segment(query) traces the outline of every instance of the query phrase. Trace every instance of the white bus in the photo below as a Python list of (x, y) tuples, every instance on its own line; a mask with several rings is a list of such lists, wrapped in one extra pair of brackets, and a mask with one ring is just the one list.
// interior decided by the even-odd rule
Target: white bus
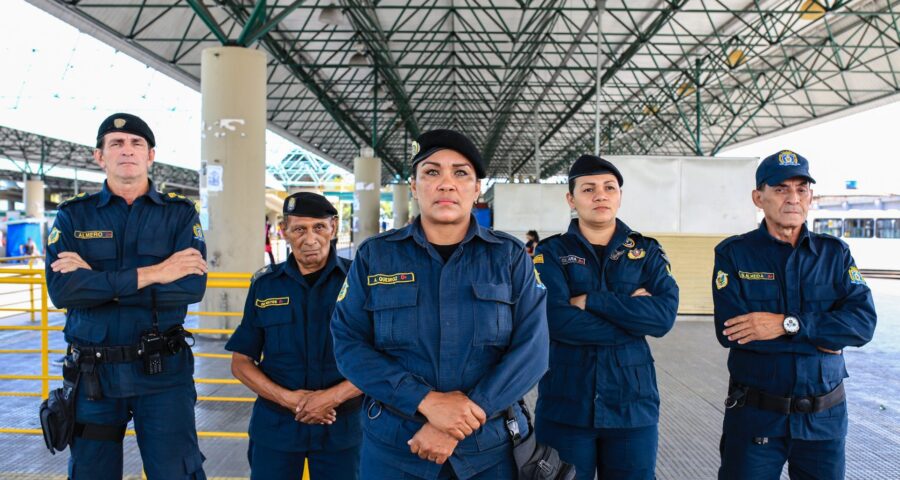
[(900, 210), (811, 210), (808, 217), (808, 227), (816, 233), (826, 233), (840, 238), (848, 244), (859, 269), (872, 272), (885, 271), (900, 272)]

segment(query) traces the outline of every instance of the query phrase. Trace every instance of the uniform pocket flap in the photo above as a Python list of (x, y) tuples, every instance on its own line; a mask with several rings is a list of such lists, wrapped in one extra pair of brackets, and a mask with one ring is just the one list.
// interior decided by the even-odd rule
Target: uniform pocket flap
[(758, 280), (754, 281), (747, 281), (742, 284), (747, 298), (751, 300), (777, 300), (780, 296), (779, 286), (775, 281)]
[(142, 256), (145, 255), (154, 256), (162, 258), (166, 258), (175, 253), (168, 238), (159, 237), (158, 235), (149, 235), (137, 244), (137, 253)]
[(808, 284), (803, 286), (803, 296), (805, 300), (812, 301), (826, 301), (835, 300), (841, 297), (841, 286), (830, 283), (825, 284)]
[(387, 291), (371, 291), (364, 308), (370, 311), (375, 311), (394, 308), (411, 307), (417, 304), (417, 286), (377, 286), (372, 289), (384, 289)]
[(474, 284), (473, 286), (474, 296), (479, 300), (499, 302), (509, 304), (513, 304), (511, 286), (507, 285), (491, 284)]
[(293, 321), (291, 309), (287, 308), (268, 308), (258, 312), (258, 320), (261, 327), (270, 327), (278, 325), (290, 324)]

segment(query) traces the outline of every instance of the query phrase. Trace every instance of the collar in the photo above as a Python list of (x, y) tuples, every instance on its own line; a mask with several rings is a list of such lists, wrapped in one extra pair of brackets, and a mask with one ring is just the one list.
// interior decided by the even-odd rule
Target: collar
[[(409, 225), (388, 234), (385, 238), (386, 241), (400, 241), (412, 237), (418, 244), (424, 248), (428, 245), (428, 241), (421, 223), (421, 216), (417, 216), (415, 220)], [(470, 215), (470, 223), (466, 234), (460, 244), (467, 244), (472, 238), (477, 237), (488, 243), (501, 244), (502, 242), (491, 230), (478, 224), (474, 215)]]
[[(285, 275), (299, 282), (306, 282), (297, 262), (292, 253), (288, 259), (277, 267), (279, 275)], [(345, 274), (347, 273), (347, 267), (338, 261), (334, 246), (332, 243), (325, 266), (322, 269), (320, 278), (328, 276), (333, 269), (337, 268)], [(312, 287), (312, 285), (307, 286)]]
[[(616, 217), (616, 224), (615, 231), (607, 247), (607, 252), (611, 254), (616, 250), (623, 246), (627, 242), (632, 230), (623, 222)], [(571, 220), (567, 233), (574, 236), (586, 246), (589, 250), (593, 251), (593, 246), (582, 233), (579, 228), (579, 220), (575, 218)]]
[[(806, 246), (813, 254), (818, 255), (818, 249), (816, 242), (808, 228), (805, 222), (801, 228), (801, 232), (798, 240), (797, 247)], [(760, 237), (774, 243), (785, 245), (791, 245), (776, 238), (769, 233), (765, 219), (763, 218), (757, 231)]]
[[(102, 189), (99, 193), (99, 201), (97, 207), (99, 208), (107, 205), (112, 198), (117, 195), (112, 193), (108, 186), (108, 182), (104, 180)], [(148, 191), (144, 196), (149, 197), (152, 201), (158, 205), (163, 205), (163, 201), (160, 194), (157, 190), (151, 179), (148, 179)]]

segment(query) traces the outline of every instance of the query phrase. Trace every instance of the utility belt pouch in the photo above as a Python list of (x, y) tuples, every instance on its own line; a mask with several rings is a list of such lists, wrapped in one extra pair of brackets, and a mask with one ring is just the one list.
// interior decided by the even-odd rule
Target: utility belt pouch
[(48, 398), (41, 403), (39, 411), (39, 417), (45, 443), (51, 454), (62, 451), (71, 443), (75, 428), (75, 399), (80, 378), (79, 370), (70, 357), (66, 357), (63, 369), (63, 387), (52, 390)]
[(82, 358), (77, 361), (79, 371), (80, 381), (88, 399), (92, 401), (103, 400), (103, 395), (99, 377), (98, 364), (90, 358)]

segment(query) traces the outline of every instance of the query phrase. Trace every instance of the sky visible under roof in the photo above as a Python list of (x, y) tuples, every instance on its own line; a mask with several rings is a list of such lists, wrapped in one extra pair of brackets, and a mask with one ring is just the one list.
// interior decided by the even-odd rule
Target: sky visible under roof
[[(157, 141), (156, 161), (195, 170), (200, 168), (200, 150), (201, 94), (196, 91), (124, 54), (21, 0), (4, 0), (3, 5), (4, 15), (0, 15), (0, 58), (4, 64), (0, 78), (0, 125), (94, 147), (98, 125), (110, 114), (122, 111), (137, 114), (151, 126)], [(266, 136), (266, 165), (277, 165), (296, 145), (268, 130)]]

